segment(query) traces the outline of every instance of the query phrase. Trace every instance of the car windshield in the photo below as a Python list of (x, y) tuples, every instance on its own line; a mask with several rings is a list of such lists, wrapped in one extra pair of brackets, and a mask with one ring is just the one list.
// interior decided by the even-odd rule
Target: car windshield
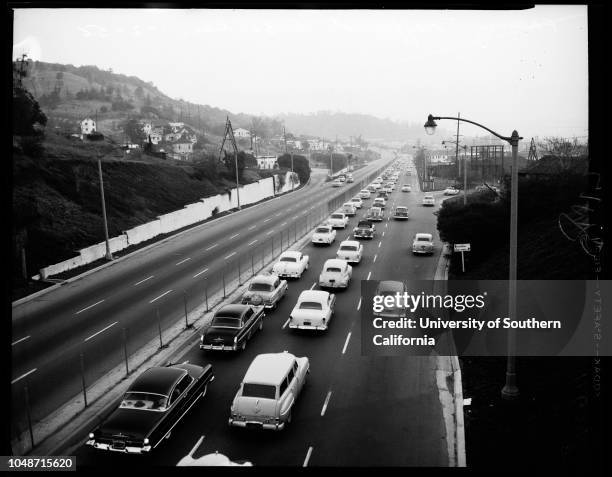
[(124, 396), (119, 408), (128, 409), (157, 410), (165, 410), (167, 405), (168, 397), (163, 395), (139, 392), (127, 392)]
[(315, 302), (306, 301), (301, 303), (300, 302), (299, 309), (322, 310), (322, 306), (321, 303)]
[(293, 262), (293, 263), (297, 262), (297, 259), (294, 257), (281, 257), (279, 261), (282, 262)]
[(264, 292), (273, 291), (274, 288), (272, 284), (266, 283), (261, 283), (255, 282), (250, 284), (249, 291), (260, 291)]
[(276, 399), (276, 387), (272, 385), (259, 384), (247, 383), (243, 383), (242, 396), (245, 397), (249, 397), (269, 399)]
[(329, 228), (324, 227), (320, 227), (316, 229), (317, 234), (318, 233), (329, 233)]
[(337, 273), (341, 272), (341, 269), (337, 267), (328, 267), (326, 270), (326, 272)]
[(240, 318), (229, 317), (223, 316), (215, 316), (211, 324), (212, 327), (236, 328), (241, 328), (240, 324), (241, 322)]
[(357, 246), (351, 245), (342, 245), (340, 248), (340, 250), (345, 251), (356, 251), (358, 250)]

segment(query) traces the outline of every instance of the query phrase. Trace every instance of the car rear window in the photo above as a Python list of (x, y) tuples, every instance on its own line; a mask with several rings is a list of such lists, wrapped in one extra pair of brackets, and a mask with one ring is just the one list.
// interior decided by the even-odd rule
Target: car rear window
[(328, 233), (330, 231), (329, 228), (324, 227), (320, 227), (316, 229), (317, 234), (318, 233)]
[(342, 214), (332, 214), (331, 218), (343, 219), (344, 217), (344, 215)]
[(239, 328), (240, 328), (241, 319), (236, 318), (221, 316), (215, 316), (212, 321), (211, 326), (216, 327)]
[(255, 282), (250, 284), (249, 291), (260, 291), (265, 292), (274, 290), (274, 288), (271, 284), (265, 283), (259, 283)]
[(356, 251), (358, 250), (357, 246), (349, 245), (344, 245), (340, 247), (340, 250), (349, 251)]
[(321, 310), (322, 310), (322, 306), (321, 304), (317, 302), (312, 302), (307, 301), (300, 303), (299, 309)]
[(249, 383), (243, 383), (242, 396), (247, 397), (261, 398), (270, 399), (276, 399), (276, 387), (272, 385), (257, 384)]
[(120, 408), (129, 409), (156, 410), (161, 410), (166, 409), (168, 397), (163, 395), (137, 392), (127, 392), (124, 396), (120, 405)]
[(421, 237), (417, 238), (417, 241), (424, 241), (428, 242), (429, 240), (429, 238), (427, 237)]
[(326, 272), (338, 273), (341, 272), (341, 269), (337, 267), (328, 267), (326, 270)]
[(293, 262), (293, 263), (297, 262), (297, 259), (294, 257), (281, 257), (279, 261), (282, 262)]

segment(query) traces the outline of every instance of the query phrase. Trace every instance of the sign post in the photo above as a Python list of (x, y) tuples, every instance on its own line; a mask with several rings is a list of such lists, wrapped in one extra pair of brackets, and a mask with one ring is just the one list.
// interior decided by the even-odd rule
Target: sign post
[(468, 243), (464, 244), (454, 244), (454, 251), (457, 252), (461, 252), (462, 262), (462, 272), (465, 273), (465, 271), (464, 252), (469, 251), (471, 250), (470, 245), (471, 244)]

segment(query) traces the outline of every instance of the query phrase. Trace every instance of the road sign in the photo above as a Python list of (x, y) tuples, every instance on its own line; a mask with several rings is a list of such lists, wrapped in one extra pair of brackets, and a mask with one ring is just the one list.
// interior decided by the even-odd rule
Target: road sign
[(455, 252), (459, 252), (470, 251), (470, 244), (468, 243), (464, 244), (454, 244), (454, 250)]

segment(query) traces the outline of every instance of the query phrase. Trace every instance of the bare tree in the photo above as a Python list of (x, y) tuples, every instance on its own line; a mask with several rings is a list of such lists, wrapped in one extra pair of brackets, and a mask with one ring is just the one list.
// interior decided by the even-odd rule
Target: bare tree
[(580, 143), (576, 137), (571, 139), (560, 137), (547, 137), (538, 143), (538, 148), (544, 153), (540, 156), (547, 155), (557, 158), (559, 160), (559, 164), (562, 170), (568, 170), (577, 158), (588, 156), (588, 143), (584, 144)]

